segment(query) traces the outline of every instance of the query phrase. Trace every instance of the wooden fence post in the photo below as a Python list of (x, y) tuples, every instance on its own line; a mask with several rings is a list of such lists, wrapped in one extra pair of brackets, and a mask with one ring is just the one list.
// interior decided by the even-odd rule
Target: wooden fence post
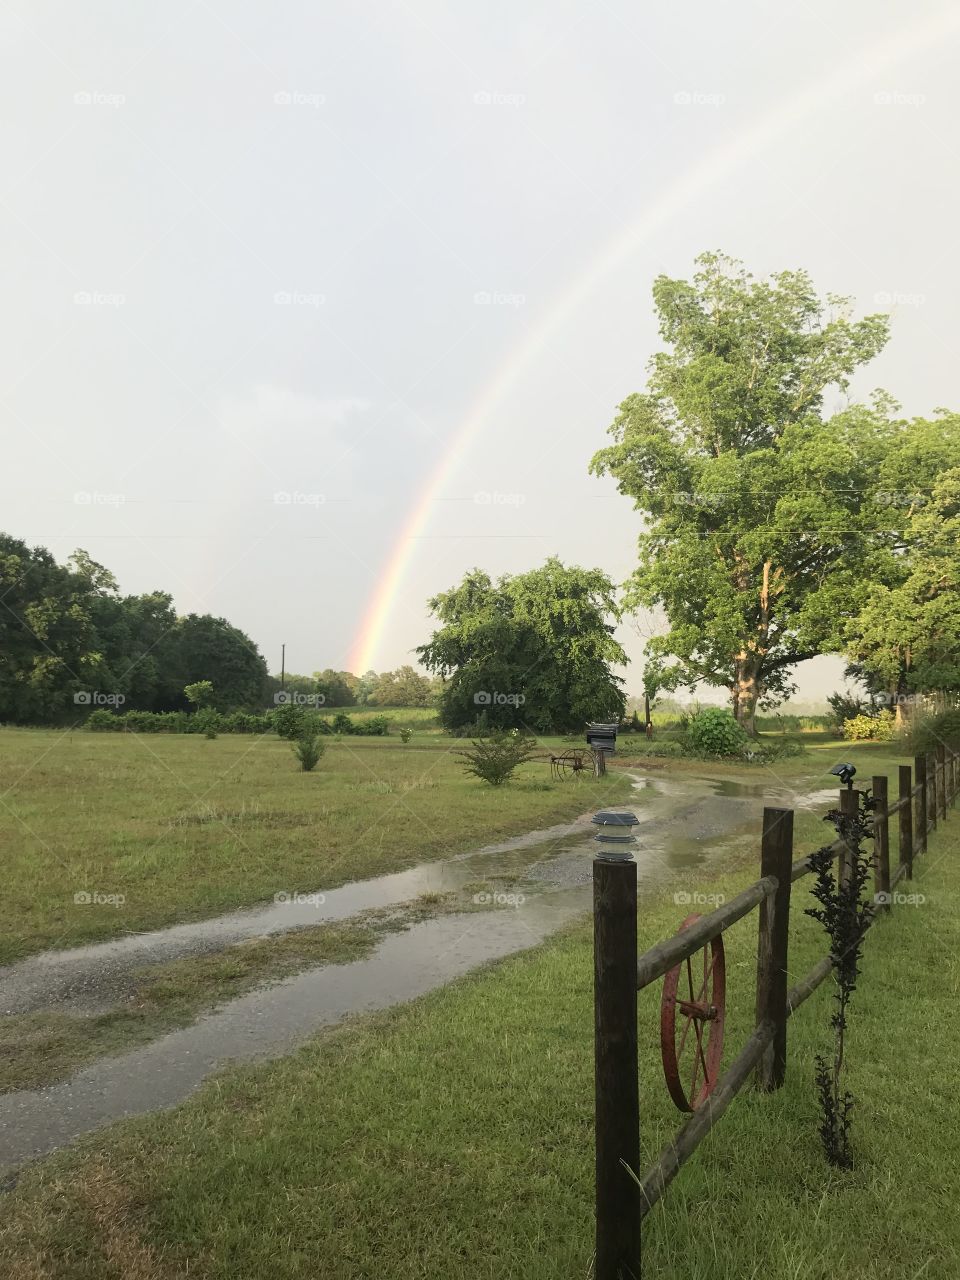
[(901, 802), (899, 813), (899, 865), (904, 868), (904, 877), (911, 880), (913, 876), (913, 818), (912, 785), (911, 766), (902, 764), (899, 768), (899, 798)]
[(919, 787), (916, 810), (916, 832), (915, 849), (917, 853), (925, 853), (927, 848), (927, 818), (928, 798), (927, 761), (925, 755), (919, 755), (914, 758), (914, 766), (916, 782)]
[(874, 775), (872, 781), (872, 792), (876, 805), (874, 812), (874, 874), (875, 904), (880, 905), (887, 911), (891, 910), (892, 903), (890, 879), (889, 845), (888, 780), (886, 775)]
[(947, 812), (947, 797), (946, 752), (944, 743), (939, 743), (936, 748), (937, 770), (939, 774), (938, 788), (939, 816), (945, 821)]
[(640, 1236), (639, 1187), (622, 1162), (640, 1176), (637, 1032), (637, 867), (632, 858), (602, 853), (594, 859), (595, 1066), (596, 1242), (595, 1280), (634, 1280), (640, 1276)]
[[(840, 791), (840, 809), (842, 814), (846, 816), (856, 816), (859, 811), (859, 791), (849, 788), (845, 788)], [(854, 872), (854, 852), (851, 846), (845, 842), (839, 857), (840, 871), (839, 880), (843, 884), (852, 877)]]
[(761, 855), (761, 878), (774, 875), (778, 883), (777, 891), (760, 902), (756, 1005), (756, 1026), (768, 1020), (774, 1024), (774, 1034), (757, 1067), (757, 1087), (771, 1092), (784, 1084), (786, 1065), (788, 948), (793, 846), (793, 810), (765, 806), (763, 812)]
[(937, 788), (937, 770), (935, 753), (927, 753), (926, 763), (927, 767), (927, 828), (928, 832), (936, 830), (937, 825), (938, 811)]

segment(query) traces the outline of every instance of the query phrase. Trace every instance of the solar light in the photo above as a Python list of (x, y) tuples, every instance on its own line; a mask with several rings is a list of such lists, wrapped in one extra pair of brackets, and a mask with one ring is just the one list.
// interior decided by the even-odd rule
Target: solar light
[[(632, 856), (629, 847), (635, 844), (634, 836), (629, 833), (629, 829), (639, 824), (639, 818), (631, 811), (614, 811), (604, 810), (595, 814), (590, 821), (602, 828), (613, 828), (615, 832), (599, 831), (594, 839), (605, 846), (615, 846), (602, 850), (602, 856), (629, 860)], [(617, 829), (621, 834), (616, 834)]]
[(854, 765), (848, 762), (842, 762), (833, 767), (830, 772), (833, 775), (839, 777), (840, 781), (847, 786), (848, 790), (853, 788), (853, 779), (856, 773), (856, 769)]

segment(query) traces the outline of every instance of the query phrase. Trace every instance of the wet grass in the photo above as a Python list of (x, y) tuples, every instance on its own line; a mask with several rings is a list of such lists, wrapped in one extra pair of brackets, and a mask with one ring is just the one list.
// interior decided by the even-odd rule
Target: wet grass
[(464, 776), (458, 753), (466, 744), (423, 732), (404, 745), (398, 737), (332, 739), (315, 773), (299, 773), (289, 745), (275, 737), (224, 736), (209, 742), (202, 737), (0, 729), (0, 861), (4, 869), (4, 891), (0, 898), (0, 965), (45, 948), (62, 948), (221, 913), (273, 898), (277, 892), (313, 892), (455, 854), (488, 842), (553, 824), (627, 797), (630, 781), (613, 770), (604, 780), (552, 781), (546, 761), (523, 765), (512, 783), (493, 789)]
[[(591, 1262), (593, 1173), (592, 956), (589, 928), (580, 928), (413, 1003), (321, 1034), (287, 1060), (228, 1072), (176, 1111), (115, 1126), (26, 1172), (7, 1200), (0, 1235), (0, 1274), (61, 1280), (129, 1276), (157, 1280), (189, 1275), (207, 1280), (405, 1277), (538, 1280), (588, 1276)], [(838, 1177), (826, 1167), (818, 1141), (812, 1057), (829, 1043), (830, 995), (826, 983), (790, 1020), (787, 1086), (772, 1097), (745, 1091), (687, 1165), (644, 1227), (644, 1274), (664, 1280), (905, 1280), (957, 1280), (960, 1259), (954, 1220), (960, 1164), (960, 1133), (952, 1122), (960, 1027), (955, 1011), (960, 983), (960, 822), (955, 815), (934, 836), (909, 889), (925, 900), (898, 908), (870, 932), (849, 1031), (849, 1085), (856, 1097), (854, 1172)], [(643, 1160), (650, 1161), (681, 1122), (664, 1089), (658, 1055), (659, 983), (639, 997)], [(751, 914), (727, 933), (728, 1062), (753, 1024), (757, 916)], [(676, 879), (642, 901), (641, 948), (673, 932), (686, 909), (673, 900), (677, 892), (731, 895), (756, 876), (751, 864), (719, 880)], [(791, 931), (791, 981), (796, 981), (824, 952), (819, 926), (801, 914), (810, 881), (797, 883)], [(798, 853), (830, 836), (813, 815), (802, 817)], [(863, 763), (880, 766), (884, 753), (870, 750)]]
[(320, 966), (346, 964), (369, 956), (385, 933), (401, 931), (422, 920), (451, 911), (465, 911), (461, 897), (431, 893), (406, 903), (364, 912), (346, 921), (324, 924), (234, 944), (217, 951), (135, 969), (114, 1007), (104, 1012), (87, 1015), (48, 1011), (0, 1018), (0, 1093), (52, 1084), (97, 1058), (121, 1053), (167, 1032), (193, 1023), (199, 1014), (209, 1012), (250, 990)]

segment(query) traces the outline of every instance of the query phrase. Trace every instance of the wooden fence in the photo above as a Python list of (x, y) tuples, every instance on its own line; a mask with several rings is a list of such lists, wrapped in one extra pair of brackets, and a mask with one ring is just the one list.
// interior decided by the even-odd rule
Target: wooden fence
[[(640, 1275), (640, 1223), (755, 1070), (757, 1087), (767, 1092), (783, 1086), (787, 1067), (787, 1026), (789, 1018), (832, 972), (829, 954), (793, 987), (787, 987), (789, 919), (792, 883), (811, 873), (809, 855), (793, 860), (793, 810), (768, 807), (763, 810), (760, 879), (694, 924), (637, 956), (637, 865), (630, 858), (601, 852), (594, 861), (596, 1237), (595, 1280), (633, 1280)], [(706, 1099), (682, 1126), (644, 1175), (640, 1177), (637, 992), (679, 965), (757, 907), (759, 916), (755, 1028)], [(899, 799), (890, 804), (886, 776), (874, 776), (874, 906), (871, 921), (892, 908), (899, 881), (912, 878), (914, 858), (926, 852), (929, 833), (944, 819), (960, 788), (960, 755), (942, 747), (899, 768)], [(899, 831), (898, 867), (891, 875), (889, 826), (896, 814)], [(846, 788), (839, 793), (842, 812), (857, 812), (858, 793)], [(842, 838), (830, 846), (833, 856), (850, 856)]]

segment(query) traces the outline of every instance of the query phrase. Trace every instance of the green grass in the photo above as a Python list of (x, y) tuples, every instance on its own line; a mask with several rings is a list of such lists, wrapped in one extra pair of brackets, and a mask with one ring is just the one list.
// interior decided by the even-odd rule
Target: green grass
[[(591, 1256), (593, 1171), (592, 956), (589, 928), (580, 927), (521, 957), (515, 957), (400, 1009), (346, 1024), (277, 1063), (227, 1072), (174, 1112), (124, 1123), (28, 1170), (7, 1201), (0, 1236), (0, 1274), (68, 1280), (131, 1276), (149, 1280), (185, 1275), (221, 1280), (267, 1275), (278, 1280), (416, 1277), (537, 1280), (588, 1276)], [(909, 889), (926, 895), (921, 906), (901, 906), (868, 935), (863, 975), (852, 1005), (848, 1045), (849, 1085), (855, 1095), (855, 1171), (839, 1177), (828, 1170), (818, 1144), (813, 1055), (830, 1043), (827, 983), (790, 1019), (787, 1086), (774, 1096), (743, 1093), (678, 1177), (644, 1227), (644, 1275), (664, 1280), (955, 1280), (960, 1271), (955, 1215), (960, 1133), (953, 1123), (960, 1024), (955, 1014), (960, 974), (960, 823), (955, 816), (936, 833)], [(642, 1147), (648, 1162), (681, 1123), (662, 1082), (657, 1035), (659, 983), (640, 995)], [(755, 913), (727, 933), (728, 1062), (752, 1025), (756, 961)], [(732, 894), (757, 875), (752, 864), (716, 882), (667, 884), (640, 904), (641, 948), (673, 932), (685, 910), (672, 897), (679, 890)], [(820, 927), (801, 913), (809, 879), (794, 886), (790, 979), (795, 982), (824, 951)], [(881, 752), (857, 749), (867, 772), (895, 763)], [(832, 836), (814, 817), (798, 824), (820, 842)]]
[[(397, 737), (327, 739), (328, 749), (314, 773), (301, 773), (288, 743), (274, 737), (114, 734), (0, 729), (0, 853), (5, 887), (0, 899), (0, 965), (45, 947), (64, 947), (218, 913), (272, 898), (276, 893), (321, 890), (460, 852), (496, 839), (555, 823), (628, 796), (629, 780), (615, 772), (602, 781), (554, 782), (542, 760), (522, 766), (513, 782), (495, 790), (465, 776), (457, 753), (465, 744), (425, 734), (404, 745)], [(120, 905), (74, 902), (77, 893), (111, 895)]]

